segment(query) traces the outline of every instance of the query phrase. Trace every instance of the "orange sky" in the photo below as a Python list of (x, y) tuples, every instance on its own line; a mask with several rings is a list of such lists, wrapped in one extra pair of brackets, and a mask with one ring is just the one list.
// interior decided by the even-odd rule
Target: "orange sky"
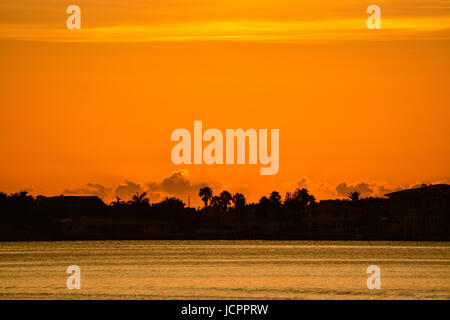
[[(450, 1), (435, 0), (379, 1), (383, 30), (368, 30), (366, 8), (373, 3), (359, 0), (331, 1), (187, 0), (75, 1), (82, 11), (82, 30), (66, 30), (66, 0), (1, 0), (0, 5), (0, 191), (13, 192), (25, 187), (34, 194), (98, 194), (107, 200), (118, 194), (125, 198), (135, 191), (148, 190), (152, 201), (157, 201), (161, 195), (174, 194), (184, 198), (195, 195), (200, 184), (209, 183), (219, 191), (224, 188), (245, 193), (253, 200), (275, 189), (285, 192), (298, 186), (307, 187), (319, 198), (341, 197), (354, 188), (376, 196), (399, 186), (407, 187), (419, 182), (450, 182), (450, 40)], [(259, 176), (259, 165), (174, 165), (170, 158), (172, 130), (179, 128), (193, 129), (193, 120), (202, 120), (204, 128), (280, 128), (280, 170), (276, 176)]]

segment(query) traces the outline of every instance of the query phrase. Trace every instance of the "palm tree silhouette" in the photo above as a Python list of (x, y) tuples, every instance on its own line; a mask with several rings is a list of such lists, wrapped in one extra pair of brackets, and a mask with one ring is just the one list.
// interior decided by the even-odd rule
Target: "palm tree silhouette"
[(146, 206), (150, 205), (149, 204), (149, 199), (145, 197), (148, 194), (145, 192), (141, 193), (143, 194), (136, 193), (128, 203), (131, 205), (139, 207)]
[(213, 198), (213, 193), (211, 188), (207, 186), (201, 188), (199, 192), (199, 197), (201, 197), (201, 198), (204, 203), (205, 209), (208, 205), (208, 201), (210, 201), (211, 202)]
[(232, 200), (234, 204), (234, 208), (236, 209), (240, 209), (246, 206), (246, 200), (244, 195), (240, 193), (235, 193), (232, 198)]
[(231, 193), (225, 190), (221, 192), (220, 197), (220, 203), (223, 210), (225, 211), (228, 209), (228, 205), (229, 205), (232, 199), (232, 197)]
[(220, 196), (213, 196), (211, 199), (210, 205), (215, 209), (218, 211), (221, 209), (221, 200)]
[(116, 201), (111, 202), (110, 205), (110, 206), (115, 207), (119, 207), (123, 205), (124, 204), (123, 200), (122, 202), (120, 197), (116, 197)]

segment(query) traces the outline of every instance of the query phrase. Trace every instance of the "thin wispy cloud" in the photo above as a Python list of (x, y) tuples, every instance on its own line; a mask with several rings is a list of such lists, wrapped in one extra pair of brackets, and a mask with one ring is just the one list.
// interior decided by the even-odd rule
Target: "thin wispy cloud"
[(31, 41), (124, 43), (133, 42), (184, 41), (300, 41), (307, 40), (360, 39), (399, 40), (413, 36), (422, 37), (424, 32), (429, 36), (443, 36), (442, 31), (446, 31), (446, 38), (450, 29), (450, 2), (435, 0), (417, 0), (403, 1), (387, 0), (380, 3), (382, 29), (372, 33), (366, 26), (368, 4), (363, 4), (358, 0), (348, 0), (334, 1), (328, 0), (306, 1), (274, 0), (265, 1), (249, 0), (244, 2), (237, 0), (160, 0), (150, 1), (140, 0), (120, 1), (108, 0), (88, 1), (80, 0), (77, 4), (81, 9), (81, 30), (68, 30), (64, 22), (69, 15), (64, 11), (69, 4), (61, 0), (46, 1), (45, 5), (40, 1), (16, 0), (5, 0), (0, 3), (0, 39), (26, 40)]
[(406, 37), (422, 36), (426, 33), (440, 32), (439, 35), (450, 37), (450, 18), (443, 17), (436, 19), (426, 18), (398, 19), (383, 19), (382, 24), (383, 29), (375, 32), (367, 29), (364, 19), (354, 19), (311, 21), (212, 21), (188, 22), (173, 24), (134, 25), (122, 25), (99, 27), (84, 27), (80, 30), (69, 30), (62, 28), (51, 28), (19, 27), (15, 25), (0, 25), (0, 38), (14, 40), (68, 42), (109, 42), (113, 43), (174, 41), (216, 41), (220, 40), (249, 41), (290, 41), (339, 39), (382, 40), (400, 40)]

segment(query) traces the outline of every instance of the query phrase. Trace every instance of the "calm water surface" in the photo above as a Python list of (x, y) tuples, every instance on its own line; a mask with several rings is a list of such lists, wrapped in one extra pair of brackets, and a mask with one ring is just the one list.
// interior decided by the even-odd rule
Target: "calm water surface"
[[(75, 242), (0, 242), (0, 299), (450, 299), (450, 243), (434, 242), (379, 242), (265, 241), (79, 241)], [(66, 267), (74, 264), (81, 268), (81, 290), (70, 290), (66, 289)], [(368, 290), (366, 284), (368, 266), (373, 264), (381, 267), (381, 290)]]

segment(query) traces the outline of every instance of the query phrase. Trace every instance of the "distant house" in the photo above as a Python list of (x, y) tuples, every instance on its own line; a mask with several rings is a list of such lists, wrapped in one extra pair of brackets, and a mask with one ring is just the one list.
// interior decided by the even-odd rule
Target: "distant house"
[(449, 240), (450, 204), (450, 185), (446, 184), (439, 184), (435, 185), (429, 185), (411, 189), (403, 190), (384, 195), (389, 198), (389, 212), (395, 227), (395, 232), (408, 239), (415, 239), (419, 240), (423, 238), (430, 239), (443, 237)]
[(357, 238), (365, 231), (362, 221), (365, 211), (363, 208), (355, 207), (350, 201), (332, 200), (322, 200), (309, 208), (303, 222), (304, 223), (305, 231), (312, 234), (321, 234), (324, 238), (328, 237), (337, 238), (340, 236), (348, 237), (349, 234)]
[(55, 197), (39, 197), (38, 200), (40, 210), (57, 218), (79, 218), (85, 216), (97, 217), (102, 216), (105, 214), (107, 207), (105, 203), (97, 196), (57, 196)]

